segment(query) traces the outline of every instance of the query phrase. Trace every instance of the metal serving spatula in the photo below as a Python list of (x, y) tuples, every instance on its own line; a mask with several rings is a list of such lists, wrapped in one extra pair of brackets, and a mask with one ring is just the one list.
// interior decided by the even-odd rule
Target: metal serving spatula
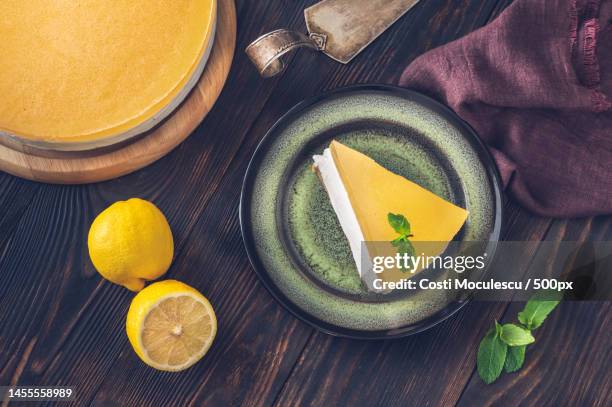
[(349, 62), (420, 0), (324, 0), (304, 10), (306, 24), (309, 34), (307, 35), (288, 29), (281, 29), (265, 34), (257, 39), (247, 47), (246, 52), (263, 77), (271, 77), (283, 71), (285, 67), (285, 63), (282, 57), (294, 49), (304, 47), (323, 52), (333, 59), (344, 64)]

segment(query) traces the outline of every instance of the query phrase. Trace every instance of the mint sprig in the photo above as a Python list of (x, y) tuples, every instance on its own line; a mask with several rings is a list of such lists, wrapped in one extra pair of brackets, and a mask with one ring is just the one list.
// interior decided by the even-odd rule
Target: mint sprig
[(479, 346), (477, 357), (477, 370), (484, 383), (490, 384), (498, 379), (504, 369), (509, 374), (517, 371), (523, 366), (527, 346), (535, 341), (532, 331), (540, 327), (546, 318), (560, 302), (561, 296), (556, 292), (545, 292), (534, 295), (527, 303), (522, 311), (518, 313), (519, 324), (508, 323), (502, 325), (495, 321), (495, 328), (488, 331)]
[(387, 218), (388, 222), (395, 232), (399, 234), (400, 236), (393, 240), (391, 244), (398, 249), (398, 253), (402, 255), (406, 254), (411, 257), (415, 256), (416, 252), (412, 243), (409, 239), (414, 236), (411, 233), (411, 227), (406, 217), (401, 214), (388, 213)]

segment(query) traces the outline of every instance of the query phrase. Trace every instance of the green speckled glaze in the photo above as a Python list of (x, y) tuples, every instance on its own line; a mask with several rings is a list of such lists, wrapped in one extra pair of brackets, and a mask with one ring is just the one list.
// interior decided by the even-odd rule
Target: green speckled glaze
[(311, 155), (320, 153), (335, 139), (368, 155), (387, 168), (470, 210), (469, 218), (458, 236), (462, 240), (485, 241), (498, 232), (497, 202), (491, 177), (473, 146), (465, 136), (466, 129), (423, 104), (383, 89), (379, 90), (358, 89), (333, 94), (284, 121), (274, 128), (258, 151), (244, 182), (252, 182), (249, 195), (243, 197), (249, 233), (244, 237), (254, 243), (256, 254), (272, 284), (296, 306), (307, 314), (332, 326), (358, 331), (394, 330), (415, 324), (441, 311), (449, 304), (441, 291), (418, 292), (380, 302), (369, 302), (356, 270), (348, 245), (324, 189), (311, 167)]
[(294, 192), (289, 196), (289, 210), (288, 217), (291, 235), (294, 244), (312, 272), (323, 282), (334, 288), (350, 293), (357, 294), (363, 292), (364, 288), (358, 275), (347, 240), (344, 235), (327, 195), (318, 178), (310, 169), (310, 163), (305, 163), (298, 172), (293, 183)]

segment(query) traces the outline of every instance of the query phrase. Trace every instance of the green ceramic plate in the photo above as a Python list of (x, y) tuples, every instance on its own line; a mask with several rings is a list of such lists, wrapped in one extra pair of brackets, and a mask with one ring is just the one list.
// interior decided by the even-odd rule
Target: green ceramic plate
[(407, 335), (429, 328), (457, 311), (466, 301), (449, 300), (442, 292), (419, 291), (404, 295), (372, 296), (362, 287), (350, 250), (325, 191), (311, 167), (313, 154), (319, 154), (335, 139), (368, 155), (387, 168), (469, 210), (470, 216), (455, 240), (488, 242), (487, 252), (490, 256), (499, 237), (501, 221), (501, 200), (498, 174), (490, 155), (473, 131), (449, 109), (418, 93), (390, 86), (367, 85), (340, 89), (295, 106), (273, 126), (257, 148), (245, 176), (241, 199), (240, 213), (243, 238), (253, 267), (266, 287), (285, 307), (299, 318), (324, 331), (336, 335), (361, 338), (381, 338)]

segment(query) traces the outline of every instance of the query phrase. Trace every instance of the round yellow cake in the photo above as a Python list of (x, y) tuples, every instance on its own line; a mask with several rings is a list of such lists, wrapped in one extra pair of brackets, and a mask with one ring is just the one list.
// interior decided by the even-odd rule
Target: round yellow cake
[(42, 145), (56, 145), (106, 141), (120, 141), (150, 128), (177, 106), (196, 82), (212, 44), (216, 15), (216, 0), (1, 0), (0, 5), (0, 122), (0, 135), (12, 137)]

